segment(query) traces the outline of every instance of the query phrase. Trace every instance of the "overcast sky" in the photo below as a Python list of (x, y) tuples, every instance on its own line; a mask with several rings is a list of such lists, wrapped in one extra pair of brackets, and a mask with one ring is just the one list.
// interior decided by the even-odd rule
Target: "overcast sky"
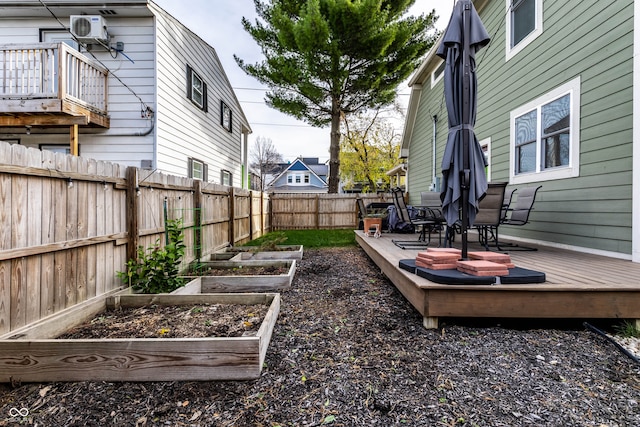
[[(216, 51), (253, 131), (249, 138), (250, 150), (256, 136), (270, 138), (285, 160), (292, 160), (299, 156), (308, 157), (319, 157), (322, 162), (329, 158), (329, 128), (320, 129), (315, 128), (266, 106), (264, 100), (265, 89), (255, 79), (245, 74), (236, 64), (232, 55), (236, 54), (248, 63), (255, 63), (262, 60), (260, 49), (252, 38), (246, 33), (241, 24), (241, 20), (243, 16), (254, 22), (256, 17), (253, 0), (191, 0), (187, 2), (178, 2), (174, 0), (153, 0), (159, 5), (213, 47)], [(455, 0), (417, 0), (410, 12), (415, 15), (424, 14), (434, 9), (439, 17), (436, 28), (443, 30), (448, 22)], [(409, 91), (406, 82), (400, 86), (401, 98), (401, 102), (406, 106)], [(402, 131), (402, 124), (397, 124), (398, 132)]]

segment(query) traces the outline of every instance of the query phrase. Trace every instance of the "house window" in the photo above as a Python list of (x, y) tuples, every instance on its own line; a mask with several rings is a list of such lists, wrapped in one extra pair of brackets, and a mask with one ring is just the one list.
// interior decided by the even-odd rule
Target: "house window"
[(188, 177), (191, 178), (206, 181), (208, 180), (207, 173), (208, 168), (206, 163), (194, 158), (188, 158)]
[(222, 101), (221, 102), (221, 124), (226, 131), (231, 132), (232, 130), (232, 111), (227, 104)]
[(206, 112), (207, 110), (207, 87), (204, 81), (191, 67), (187, 65), (187, 97), (199, 108)]
[[(40, 150), (45, 150), (50, 151), (55, 153), (70, 154), (71, 154), (70, 145), (68, 144), (40, 144), (39, 146)], [(78, 147), (78, 151), (80, 151), (80, 147)]]
[(310, 182), (310, 178), (309, 174), (305, 174), (304, 177), (304, 182), (305, 184), (309, 184)]
[(513, 111), (510, 118), (511, 148), (511, 183), (521, 183), (565, 178), (579, 176), (579, 117), (580, 95), (580, 79), (579, 77), (537, 99)]
[(491, 181), (491, 137), (479, 141), (481, 148), (487, 164), (488, 165), (485, 169), (486, 176), (488, 181)]
[(221, 173), (221, 184), (227, 186), (231, 187), (233, 184), (232, 176), (231, 172), (230, 172), (226, 170), (222, 170)]
[(432, 71), (431, 78), (431, 87), (433, 88), (436, 84), (438, 82), (443, 78), (446, 64), (445, 60), (444, 62), (443, 60), (433, 72)]
[(288, 184), (292, 184), (293, 182), (293, 177), (292, 175), (288, 175), (287, 178), (287, 182)]
[(506, 59), (508, 60), (514, 55), (530, 43), (542, 33), (542, 19), (543, 15), (542, 10), (542, 0), (506, 0), (507, 14), (508, 18), (506, 24), (507, 29), (506, 34), (507, 40)]
[(300, 175), (296, 175), (295, 178), (295, 180), (296, 184), (300, 184), (301, 182), (301, 177)]

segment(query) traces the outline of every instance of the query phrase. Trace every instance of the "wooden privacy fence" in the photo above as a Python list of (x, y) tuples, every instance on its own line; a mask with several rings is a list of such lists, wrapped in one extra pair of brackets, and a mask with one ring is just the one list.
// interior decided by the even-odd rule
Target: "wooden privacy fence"
[(357, 228), (358, 222), (358, 215), (357, 206), (355, 201), (357, 197), (362, 198), (365, 205), (372, 202), (390, 202), (390, 195), (362, 194), (313, 194), (291, 193), (272, 193), (268, 196), (270, 200), (271, 226), (272, 230), (307, 229), (334, 229)]
[[(179, 218), (183, 220), (186, 253), (183, 264), (203, 258), (226, 246), (241, 244), (259, 237), (270, 230), (357, 228), (356, 195), (332, 194), (276, 194), (269, 197), (263, 193), (212, 184), (192, 179), (30, 148), (0, 142), (0, 336), (79, 303), (95, 298), (99, 298), (123, 286), (115, 273), (126, 270), (126, 261), (135, 256), (138, 245), (147, 248), (158, 242), (164, 244), (165, 220)], [(365, 202), (382, 201), (381, 196), (361, 195)]]
[(258, 237), (269, 230), (268, 199), (263, 193), (212, 184), (190, 179), (98, 161), (4, 143), (0, 143), (0, 334), (15, 330), (64, 309), (119, 288), (123, 285), (115, 273), (126, 270), (126, 260), (135, 256), (137, 246), (149, 247), (157, 241), (164, 245), (165, 219), (182, 218), (187, 249), (184, 263), (203, 257), (225, 246), (239, 244)]

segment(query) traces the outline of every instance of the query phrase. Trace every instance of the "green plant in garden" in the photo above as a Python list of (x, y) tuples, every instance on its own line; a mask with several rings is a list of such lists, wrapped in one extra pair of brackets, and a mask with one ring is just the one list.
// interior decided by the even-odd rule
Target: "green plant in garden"
[(118, 277), (134, 289), (142, 293), (168, 293), (184, 285), (184, 279), (178, 276), (180, 264), (186, 248), (183, 237), (182, 219), (175, 219), (166, 221), (166, 230), (168, 237), (168, 243), (162, 248), (160, 244), (160, 239), (156, 240), (154, 245), (146, 249), (139, 245), (137, 252), (137, 260), (131, 258), (127, 263), (127, 270), (123, 272), (117, 272)]
[(624, 321), (622, 324), (614, 326), (615, 331), (617, 335), (628, 338), (640, 338), (640, 331), (632, 322), (628, 321)]

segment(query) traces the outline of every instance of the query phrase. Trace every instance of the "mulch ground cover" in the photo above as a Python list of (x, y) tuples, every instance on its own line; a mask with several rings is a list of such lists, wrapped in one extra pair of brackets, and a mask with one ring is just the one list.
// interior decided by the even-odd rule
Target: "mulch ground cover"
[(137, 383), (91, 382), (0, 385), (0, 425), (75, 426), (442, 426), (640, 426), (640, 367), (606, 340), (583, 327), (581, 322), (564, 320), (442, 319), (438, 330), (424, 330), (421, 317), (359, 247), (343, 249), (307, 250), (298, 265), (292, 288), (282, 293), (282, 304), (261, 377), (251, 382), (153, 382)]

